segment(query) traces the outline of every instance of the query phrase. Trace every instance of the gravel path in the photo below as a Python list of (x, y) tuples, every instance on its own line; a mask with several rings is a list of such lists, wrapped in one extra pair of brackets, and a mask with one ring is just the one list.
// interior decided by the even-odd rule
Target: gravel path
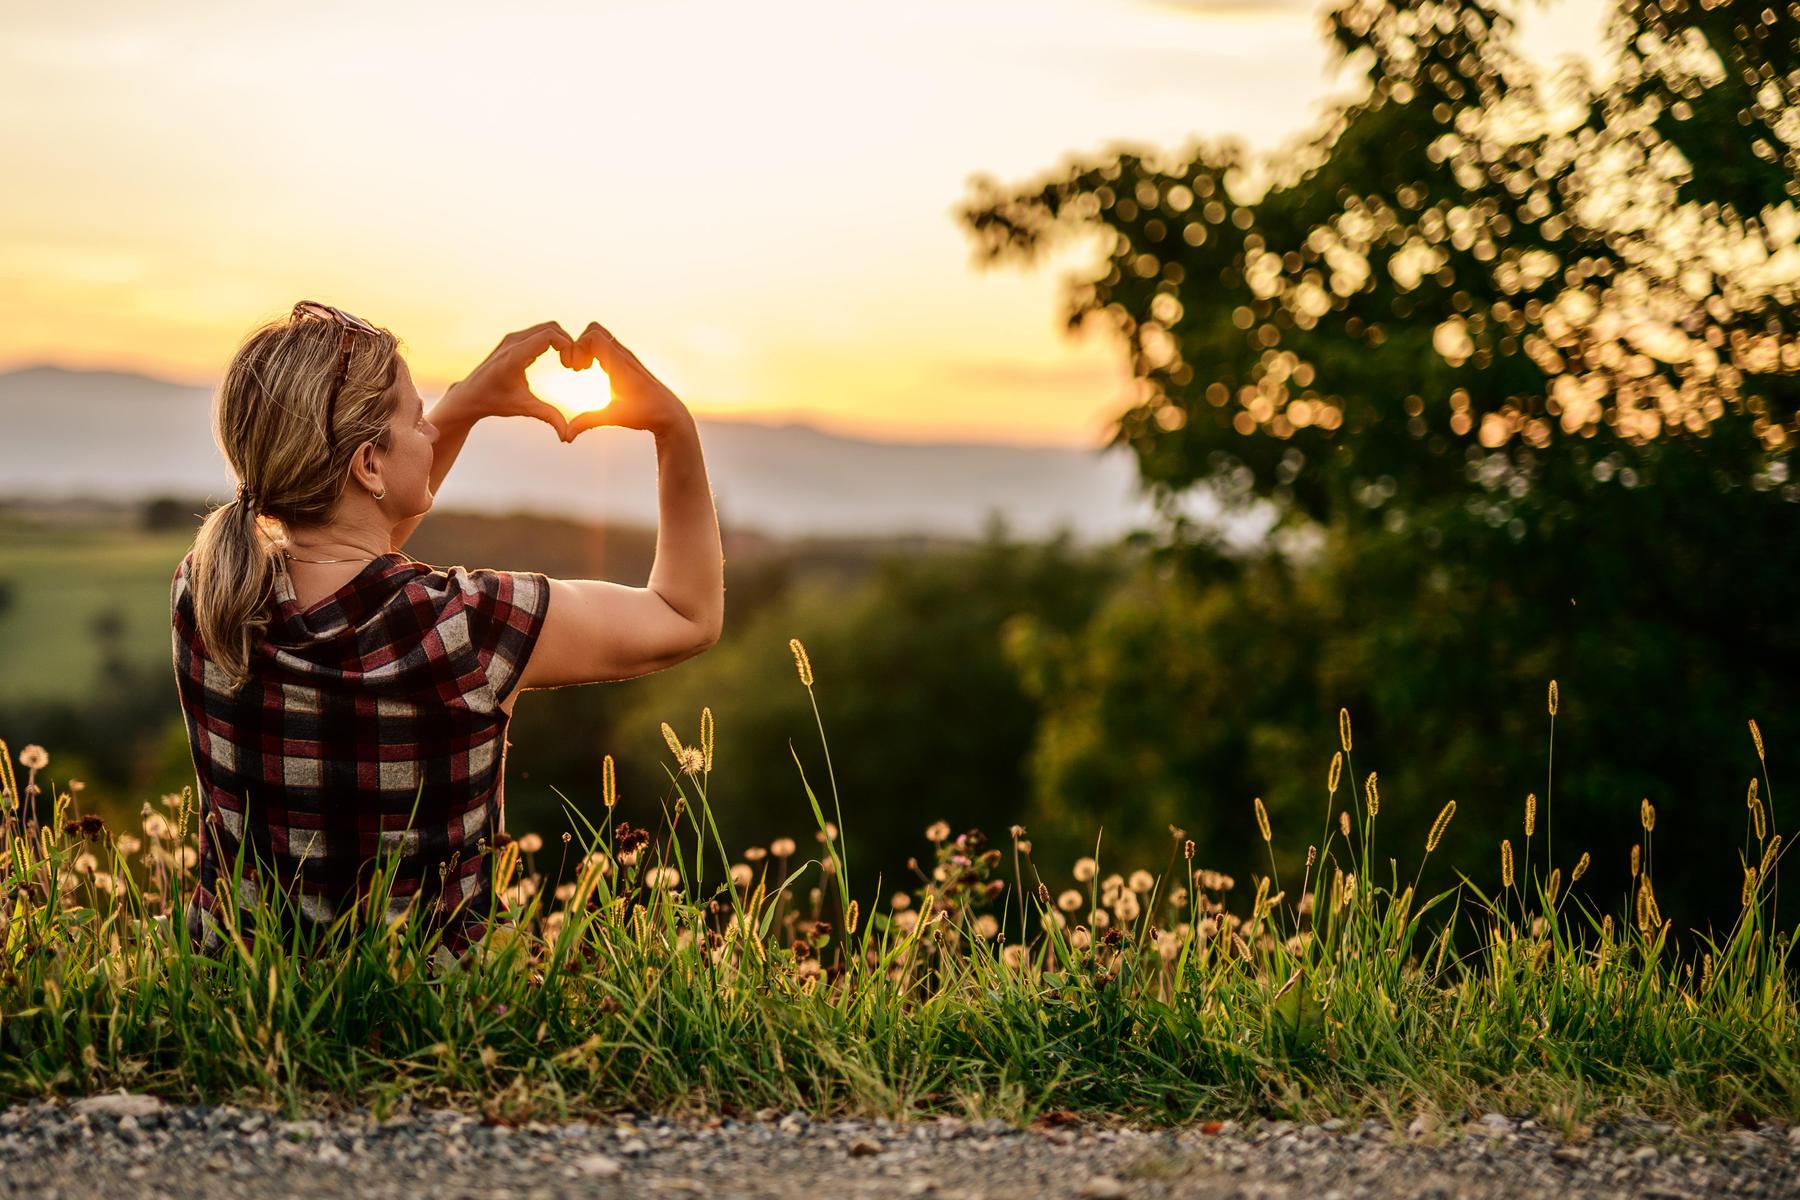
[(1051, 1123), (1023, 1132), (999, 1122), (809, 1121), (799, 1114), (766, 1113), (753, 1120), (676, 1121), (642, 1115), (599, 1123), (488, 1125), (449, 1110), (424, 1110), (378, 1122), (361, 1113), (299, 1122), (236, 1106), (166, 1106), (148, 1097), (109, 1096), (62, 1104), (33, 1103), (0, 1111), (0, 1196), (126, 1200), (138, 1197), (355, 1197), (359, 1200), (667, 1196), (802, 1198), (915, 1197), (955, 1200), (1032, 1196), (1077, 1198), (1144, 1197), (1347, 1200), (1352, 1197), (1474, 1198), (1788, 1196), (1800, 1193), (1800, 1130), (1769, 1124), (1699, 1144), (1651, 1122), (1595, 1126), (1588, 1137), (1567, 1143), (1535, 1122), (1490, 1114), (1457, 1129), (1393, 1132), (1377, 1124), (1209, 1123), (1168, 1133)]

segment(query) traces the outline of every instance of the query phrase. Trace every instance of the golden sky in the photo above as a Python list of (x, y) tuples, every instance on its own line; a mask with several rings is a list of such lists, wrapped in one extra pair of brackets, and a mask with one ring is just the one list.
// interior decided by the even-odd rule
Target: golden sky
[[(746, 4), (732, 0), (248, 4), (238, 0), (65, 0), (8, 6), (0, 49), (0, 368), (43, 362), (127, 369), (211, 384), (246, 331), (305, 296), (333, 302), (396, 330), (427, 396), (469, 371), (505, 332), (543, 320), (605, 322), (699, 413), (795, 417), (873, 437), (1098, 445), (1126, 396), (1122, 353), (1096, 328), (1074, 340), (1060, 326), (1059, 278), (1084, 260), (1079, 246), (1035, 270), (977, 271), (970, 241), (950, 215), (978, 171), (1013, 182), (1119, 140), (1169, 148), (1231, 134), (1266, 148), (1314, 122), (1327, 95), (1354, 90), (1354, 77), (1328, 77), (1314, 0), (832, 0)], [(1531, 48), (1544, 54), (1592, 47), (1605, 0), (1554, 0), (1527, 18)]]

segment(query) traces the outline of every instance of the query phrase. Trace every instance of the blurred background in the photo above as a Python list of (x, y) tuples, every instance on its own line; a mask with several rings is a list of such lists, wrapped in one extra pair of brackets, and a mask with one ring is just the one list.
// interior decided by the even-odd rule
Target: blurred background
[[(1290, 880), (1334, 813), (1325, 787), (1342, 705), (1354, 718), (1353, 773), (1380, 772), (1380, 855), (1410, 880), (1433, 815), (1452, 798), (1459, 811), (1421, 886), (1495, 880), (1500, 837), (1522, 848), (1526, 793), (1558, 867), (1593, 853), (1586, 894), (1620, 912), (1643, 798), (1655, 804), (1659, 906), (1684, 930), (1735, 916), (1752, 777), (1790, 841), (1799, 666), (1796, 287), (1800, 285), (1800, 5), (1707, 1), (928, 0), (881, 8), (820, 3), (314, 4), (304, 14), (193, 0), (150, 7), (76, 2), (9, 12), (0, 56), (0, 516), (0, 738), (49, 748), (52, 780), (83, 779), (85, 806), (121, 816), (193, 779), (169, 665), (168, 583), (202, 513), (233, 487), (209, 433), (211, 391), (241, 337), (303, 296), (338, 304), (396, 330), (428, 399), (470, 370), (506, 332), (544, 320), (607, 322), (696, 411), (725, 534), (728, 622), (714, 650), (653, 677), (525, 697), (512, 724), (507, 826), (556, 842), (567, 802), (598, 814), (602, 755), (616, 757), (623, 815), (652, 826), (671, 791), (661, 722), (696, 742), (702, 705), (718, 722), (710, 795), (732, 852), (788, 834), (817, 851), (794, 757), (830, 805), (825, 757), (787, 639), (809, 648), (859, 894), (909, 881), (929, 823), (1027, 831), (1052, 889), (1101, 836), (1102, 869), (1163, 868), (1175, 826), (1199, 842), (1198, 862), (1247, 878), (1268, 866), (1251, 800), (1272, 814), (1275, 862)], [(564, 448), (547, 429), (517, 420), (480, 427), (408, 552), (423, 560), (645, 582), (654, 545), (655, 463), (649, 435), (603, 428)], [(1560, 682), (1553, 762), (1547, 684)]]

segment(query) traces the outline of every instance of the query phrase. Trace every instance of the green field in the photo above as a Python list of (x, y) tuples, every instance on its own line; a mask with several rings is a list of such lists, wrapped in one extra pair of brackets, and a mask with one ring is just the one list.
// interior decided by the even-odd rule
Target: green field
[[(0, 640), (0, 674), (9, 703), (79, 700), (93, 696), (104, 681), (102, 666), (110, 643), (124, 661), (141, 670), (167, 669), (170, 657), (168, 603), (170, 577), (192, 540), (188, 531), (147, 532), (129, 528), (61, 528), (51, 524), (0, 523)], [(102, 625), (116, 623), (116, 633), (102, 633)]]

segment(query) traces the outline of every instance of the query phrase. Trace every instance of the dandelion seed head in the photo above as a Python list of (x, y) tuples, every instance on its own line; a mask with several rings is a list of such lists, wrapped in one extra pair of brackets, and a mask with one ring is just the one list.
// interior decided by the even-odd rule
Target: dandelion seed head
[(1128, 923), (1136, 921), (1141, 912), (1140, 903), (1135, 892), (1125, 891), (1118, 895), (1113, 904), (1113, 912), (1119, 921)]
[(697, 747), (687, 747), (680, 752), (678, 765), (680, 770), (691, 775), (697, 775), (704, 771), (706, 766), (706, 759), (704, 753)]
[(1155, 885), (1155, 879), (1147, 870), (1139, 869), (1132, 872), (1127, 884), (1131, 891), (1142, 894), (1150, 892)]
[(542, 836), (534, 832), (529, 832), (517, 839), (520, 852), (526, 854), (535, 853), (541, 850), (543, 846)]
[(40, 744), (26, 744), (19, 753), (19, 763), (29, 771), (40, 770), (47, 766), (49, 759), (47, 751)]
[(898, 912), (909, 910), (913, 902), (911, 895), (905, 892), (895, 892), (890, 899), (890, 906), (893, 911)]
[(769, 846), (769, 852), (776, 857), (784, 859), (790, 857), (795, 853), (796, 845), (792, 838), (783, 837), (772, 840)]
[(1097, 871), (1097, 861), (1090, 857), (1081, 857), (1076, 860), (1073, 867), (1073, 875), (1077, 882), (1088, 882), (1093, 879)]

